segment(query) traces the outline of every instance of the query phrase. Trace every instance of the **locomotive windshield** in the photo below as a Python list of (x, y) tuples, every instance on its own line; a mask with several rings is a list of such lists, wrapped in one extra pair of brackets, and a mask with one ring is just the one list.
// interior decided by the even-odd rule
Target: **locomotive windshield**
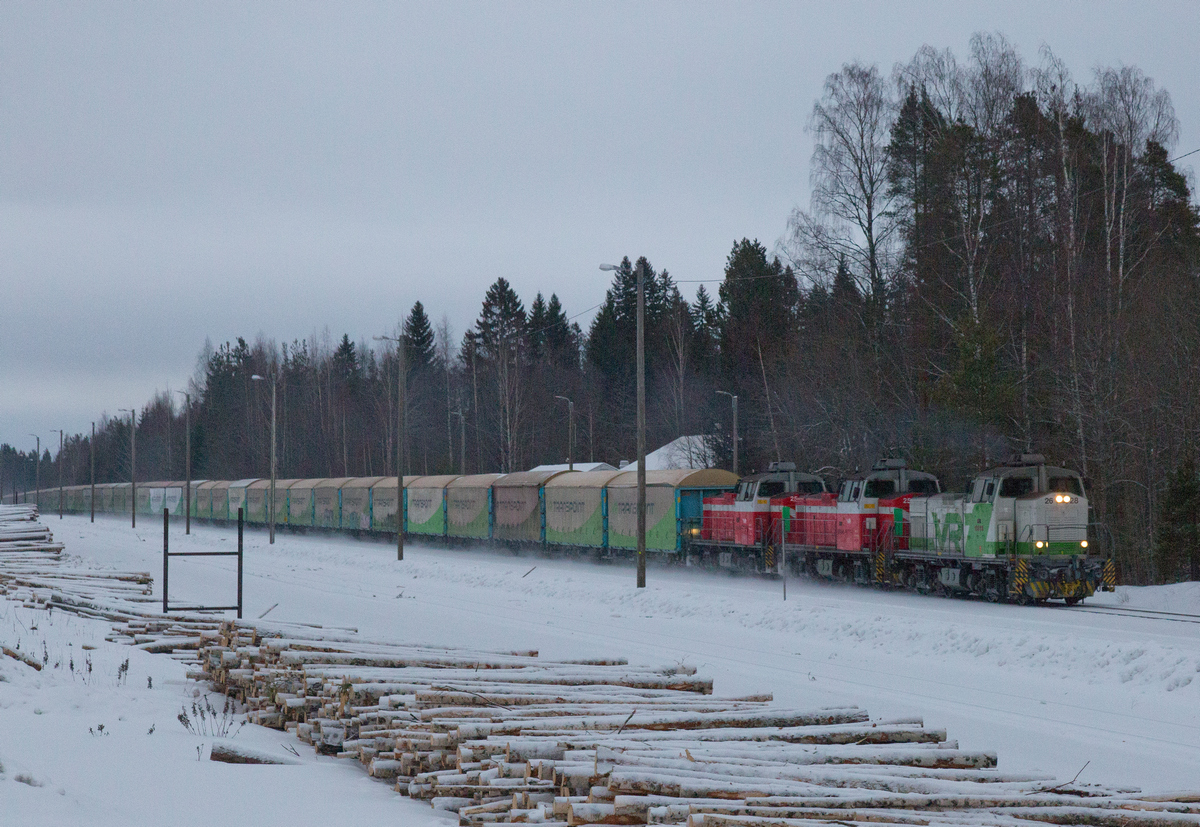
[(775, 497), (785, 493), (786, 487), (786, 482), (779, 480), (767, 480), (760, 483), (758, 489), (757, 496), (761, 498), (768, 497)]
[(908, 493), (924, 495), (932, 495), (938, 493), (938, 485), (935, 479), (910, 479), (908, 482)]
[(802, 494), (821, 494), (824, 490), (822, 483), (818, 480), (803, 480), (798, 482), (797, 487), (798, 492)]
[(750, 500), (753, 496), (755, 486), (755, 482), (751, 481), (743, 481), (738, 485), (737, 495), (737, 499), (743, 501)]
[(1079, 478), (1072, 476), (1055, 476), (1049, 478), (1049, 488), (1051, 492), (1060, 493), (1066, 493), (1079, 496), (1083, 496), (1082, 486)]
[(1001, 484), (1000, 497), (1020, 497), (1033, 492), (1035, 487), (1035, 480), (1031, 477), (1010, 477), (1004, 478)]
[(864, 496), (868, 498), (892, 497), (896, 492), (896, 482), (888, 479), (873, 479), (867, 481), (865, 489)]

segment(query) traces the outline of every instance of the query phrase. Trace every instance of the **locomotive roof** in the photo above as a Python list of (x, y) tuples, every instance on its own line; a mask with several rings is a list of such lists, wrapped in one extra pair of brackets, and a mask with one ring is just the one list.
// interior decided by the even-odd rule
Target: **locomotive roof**
[(875, 468), (869, 471), (856, 473), (842, 478), (842, 481), (860, 481), (868, 479), (898, 479), (902, 469), (910, 479), (925, 479), (938, 480), (937, 476), (929, 472), (908, 468), (893, 468)]
[(1022, 464), (1010, 464), (994, 466), (974, 475), (978, 476), (999, 476), (1016, 471), (1026, 471), (1036, 474), (1039, 467), (1044, 467), (1048, 474), (1069, 475), (1081, 477), (1079, 472), (1059, 466), (1031, 464), (1020, 463)]
[(750, 482), (766, 479), (784, 478), (793, 477), (797, 480), (823, 482), (823, 478), (817, 475), (808, 472), (796, 471), (768, 471), (747, 475), (743, 475), (739, 481)]

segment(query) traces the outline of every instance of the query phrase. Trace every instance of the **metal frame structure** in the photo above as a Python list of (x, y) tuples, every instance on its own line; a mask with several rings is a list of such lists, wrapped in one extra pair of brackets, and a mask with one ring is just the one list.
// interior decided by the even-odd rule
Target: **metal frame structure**
[[(238, 535), (237, 550), (228, 552), (169, 552), (169, 509), (163, 508), (163, 571), (162, 610), (164, 614), (174, 611), (223, 611), (236, 610), (238, 620), (243, 617), (243, 546), (244, 508), (238, 508)], [(169, 559), (173, 557), (227, 557), (237, 556), (237, 604), (230, 606), (169, 606)]]

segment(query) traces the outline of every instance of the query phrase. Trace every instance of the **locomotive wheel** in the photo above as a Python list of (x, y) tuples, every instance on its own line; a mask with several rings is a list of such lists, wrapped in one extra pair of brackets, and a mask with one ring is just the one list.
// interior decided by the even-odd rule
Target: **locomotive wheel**
[(1067, 606), (1073, 606), (1077, 604), (1082, 602), (1084, 598), (1075, 596), (1065, 598), (1065, 602)]
[(983, 596), (988, 602), (995, 603), (1000, 602), (1002, 595), (999, 579), (995, 572), (989, 572), (984, 576), (983, 583)]

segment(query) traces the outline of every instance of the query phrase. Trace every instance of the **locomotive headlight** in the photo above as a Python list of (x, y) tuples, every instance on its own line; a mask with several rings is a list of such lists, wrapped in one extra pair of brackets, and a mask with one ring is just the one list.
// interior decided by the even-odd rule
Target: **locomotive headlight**
[(1043, 548), (1044, 544), (1041, 540), (1035, 542), (1035, 547), (1039, 549)]
[(1080, 544), (1082, 548), (1087, 548), (1088, 546), (1088, 541), (1084, 540)]

